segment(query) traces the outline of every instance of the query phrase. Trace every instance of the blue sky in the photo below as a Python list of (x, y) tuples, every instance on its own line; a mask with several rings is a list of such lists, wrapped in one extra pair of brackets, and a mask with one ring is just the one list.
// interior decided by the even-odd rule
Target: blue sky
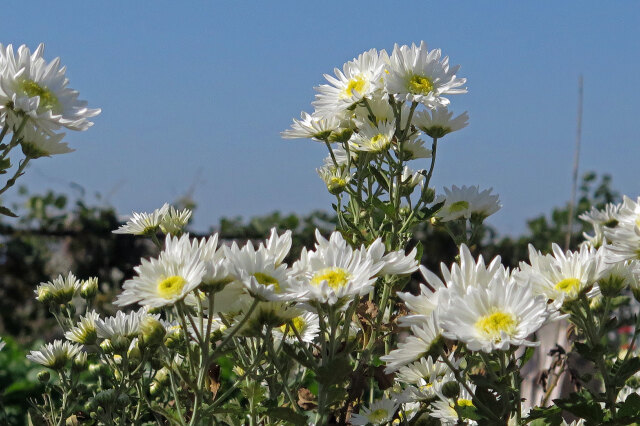
[(615, 188), (632, 196), (638, 196), (640, 141), (637, 118), (640, 107), (640, 25), (640, 5), (636, 2), (567, 1), (345, 2), (183, 2), (155, 1), (65, 2), (12, 2), (0, 29), (0, 42), (34, 46), (45, 41), (47, 58), (61, 57), (72, 86), (93, 106), (104, 109), (89, 132), (69, 134), (68, 140), (76, 153), (36, 161), (22, 180), (33, 192), (49, 188), (68, 192), (70, 182), (80, 183), (90, 195), (98, 191), (122, 213), (151, 210), (191, 189), (199, 206), (195, 215), (196, 227), (203, 230), (223, 216), (264, 214), (276, 210), (301, 213), (330, 208), (331, 199), (315, 172), (325, 154), (323, 146), (310, 141), (281, 139), (279, 133), (313, 101), (313, 86), (322, 83), (322, 76), (370, 47), (391, 50), (394, 43), (427, 42), (430, 48), (440, 47), (468, 80), (469, 94), (452, 97), (451, 110), (470, 113), (470, 127), (448, 137), (440, 146), (434, 181), (438, 190), (453, 184), (479, 184), (500, 194), (504, 208), (488, 221), (504, 233), (521, 233), (526, 219), (547, 211), (569, 198), (575, 131), (578, 75), (584, 74), (584, 124), (580, 169), (612, 174)]

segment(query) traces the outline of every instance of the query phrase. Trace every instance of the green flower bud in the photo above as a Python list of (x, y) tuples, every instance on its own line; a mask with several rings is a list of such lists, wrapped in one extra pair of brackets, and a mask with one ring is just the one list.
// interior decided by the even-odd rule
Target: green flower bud
[(105, 339), (100, 343), (100, 347), (103, 351), (104, 352), (108, 354), (113, 352), (114, 350), (114, 348), (112, 344), (110, 339)]
[(142, 357), (140, 349), (139, 345), (138, 347), (139, 342), (138, 342), (130, 348), (127, 353), (127, 356), (130, 362), (134, 362), (137, 363), (141, 361)]
[(82, 371), (86, 369), (87, 365), (87, 353), (82, 351), (81, 351), (74, 357), (73, 362), (73, 369), (76, 371)]
[(147, 316), (141, 323), (140, 328), (139, 340), (143, 345), (145, 347), (152, 347), (160, 345), (162, 343), (166, 333), (165, 329), (161, 322), (151, 316)]
[(80, 292), (81, 297), (87, 300), (93, 299), (96, 295), (98, 290), (98, 277), (93, 277), (84, 281), (81, 287)]
[(38, 374), (37, 376), (38, 380), (42, 383), (48, 383), (48, 382), (50, 379), (50, 372), (46, 370), (41, 370)]
[(42, 287), (38, 287), (36, 299), (41, 302), (45, 304), (46, 304), (50, 303), (53, 299), (53, 293), (50, 288), (40, 286)]
[(131, 343), (130, 339), (126, 337), (122, 336), (117, 336), (111, 340), (111, 344), (115, 353), (121, 354), (127, 351), (128, 350)]
[(442, 393), (445, 397), (454, 399), (458, 397), (460, 390), (460, 386), (457, 382), (453, 381), (449, 381), (442, 386)]

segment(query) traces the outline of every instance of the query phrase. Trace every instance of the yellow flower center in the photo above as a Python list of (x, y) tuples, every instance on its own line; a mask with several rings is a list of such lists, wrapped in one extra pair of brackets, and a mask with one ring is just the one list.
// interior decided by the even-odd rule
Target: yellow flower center
[(279, 281), (275, 278), (269, 275), (259, 272), (257, 272), (253, 274), (253, 275), (258, 283), (263, 285), (266, 286), (270, 285), (274, 285), (275, 289), (276, 292), (280, 292), (280, 288)]
[(409, 93), (426, 95), (433, 91), (434, 87), (432, 81), (427, 77), (418, 75), (414, 75), (409, 79), (408, 86)]
[(380, 408), (368, 413), (370, 414), (366, 417), (371, 423), (384, 421), (384, 420), (388, 418), (389, 414), (386, 409)]
[(24, 80), (19, 83), (19, 87), (29, 98), (37, 96), (40, 98), (39, 106), (38, 110), (50, 110), (56, 113), (60, 113), (60, 104), (55, 94), (45, 87), (40, 86), (39, 84), (32, 80)]
[(158, 282), (157, 289), (158, 293), (162, 298), (169, 299), (181, 294), (183, 288), (186, 283), (185, 279), (179, 276), (170, 276)]
[[(361, 76), (357, 76), (351, 79), (350, 79), (346, 87), (343, 92), (343, 95), (346, 99), (355, 95), (362, 95), (364, 89), (366, 84), (366, 80)], [(358, 93), (354, 93), (354, 91), (357, 92)]]
[(340, 177), (336, 177), (334, 176), (329, 178), (327, 185), (330, 188), (340, 188), (346, 186), (346, 180)]
[(469, 203), (466, 201), (459, 201), (452, 203), (449, 207), (449, 211), (452, 213), (463, 211), (469, 208)]
[(581, 281), (576, 278), (565, 278), (557, 283), (554, 288), (559, 291), (566, 293), (572, 293), (576, 292), (580, 289), (581, 285)]
[[(301, 317), (296, 317), (291, 320), (293, 325), (298, 332), (300, 335), (304, 329), (306, 324), (305, 320)], [(286, 332), (288, 336), (295, 336), (295, 333), (293, 329), (285, 324), (280, 327), (280, 328), (283, 333), (285, 333)]]
[(328, 286), (334, 289), (337, 289), (346, 285), (349, 281), (351, 277), (350, 273), (344, 269), (336, 267), (326, 268), (319, 271), (315, 274), (311, 280), (311, 284), (318, 286), (323, 282), (326, 282)]
[(467, 406), (472, 407), (474, 406), (471, 400), (462, 398), (457, 400), (457, 405), (461, 407), (463, 407)]
[(492, 339), (499, 339), (502, 333), (509, 335), (515, 334), (517, 323), (516, 318), (512, 314), (500, 311), (495, 312), (481, 317), (475, 324), (476, 330)]
[(370, 145), (373, 151), (375, 152), (379, 152), (384, 150), (388, 148), (390, 142), (388, 137), (386, 135), (382, 134), (376, 134), (370, 141)]

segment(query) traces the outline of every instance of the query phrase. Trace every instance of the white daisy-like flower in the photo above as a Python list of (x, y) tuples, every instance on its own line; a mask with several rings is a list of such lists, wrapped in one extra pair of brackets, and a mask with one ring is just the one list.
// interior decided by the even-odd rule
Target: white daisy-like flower
[(343, 192), (351, 179), (350, 171), (345, 167), (340, 166), (336, 168), (334, 165), (326, 165), (316, 170), (321, 179), (323, 180), (329, 192), (335, 195)]
[(410, 274), (418, 269), (419, 263), (416, 259), (417, 249), (415, 248), (408, 254), (401, 250), (390, 252), (385, 255), (385, 245), (379, 237), (366, 249), (367, 254), (376, 266), (382, 265), (377, 275), (405, 275)]
[[(455, 407), (474, 407), (472, 395), (468, 392), (464, 386), (460, 385), (460, 391), (458, 397), (455, 399), (447, 398), (440, 394), (440, 399), (432, 404), (431, 416), (439, 419), (442, 425), (452, 426), (459, 424), (460, 419), (456, 410)], [(464, 419), (466, 425), (473, 425), (477, 424), (474, 420)], [(475, 391), (475, 386), (472, 384), (468, 384), (472, 391)]]
[(596, 284), (602, 272), (603, 249), (596, 250), (592, 247), (582, 246), (578, 252), (564, 252), (555, 242), (552, 246), (553, 255), (544, 255), (537, 251), (529, 244), (529, 264), (520, 261), (519, 270), (514, 271), (513, 277), (521, 284), (531, 286), (533, 295), (542, 295), (553, 302), (554, 306), (559, 309), (565, 301), (573, 300)]
[(433, 138), (441, 138), (450, 133), (461, 129), (467, 126), (469, 117), (466, 111), (453, 119), (453, 112), (450, 112), (446, 106), (440, 106), (431, 110), (429, 109), (417, 112), (412, 121), (415, 126), (429, 136)]
[(410, 195), (413, 191), (415, 187), (419, 185), (422, 187), (425, 179), (424, 170), (418, 171), (417, 172), (412, 170), (407, 166), (405, 166), (402, 173), (401, 178), (402, 183), (404, 187), (401, 188), (402, 194)]
[(236, 323), (245, 321), (238, 333), (245, 336), (261, 336), (265, 327), (277, 329), (293, 319), (302, 315), (304, 313), (299, 309), (294, 307), (288, 302), (278, 301), (258, 302), (246, 321), (244, 320), (253, 302), (248, 300), (242, 308), (243, 312), (234, 319)]
[(536, 346), (540, 342), (530, 342), (525, 339), (540, 328), (548, 317), (546, 296), (533, 296), (529, 287), (520, 285), (497, 274), (486, 288), (471, 288), (464, 294), (453, 294), (448, 305), (442, 312), (440, 316), (440, 323), (443, 329), (443, 335), (448, 338), (464, 342), (469, 350), (476, 351), (483, 351), (489, 353), (495, 350), (507, 350), (511, 345), (518, 346)]
[(15, 128), (22, 119), (16, 115), (16, 111), (21, 111), (39, 127), (51, 130), (56, 130), (62, 126), (72, 130), (85, 130), (94, 124), (88, 119), (99, 114), (101, 109), (88, 109), (86, 101), (78, 100), (78, 92), (67, 87), (68, 81), (65, 75), (66, 67), (60, 66), (60, 58), (56, 58), (48, 64), (43, 57), (44, 44), (40, 44), (33, 53), (24, 45), (20, 46), (14, 55), (12, 44), (6, 47), (0, 46), (0, 62), (2, 66), (0, 78), (0, 102), (10, 124)]
[(25, 357), (31, 361), (52, 369), (58, 369), (62, 368), (81, 351), (82, 346), (66, 341), (56, 340), (52, 343), (45, 344), (39, 351), (32, 351)]
[[(205, 272), (205, 265), (200, 259), (199, 252), (191, 249), (189, 235), (185, 234), (179, 239), (172, 240), (171, 236), (167, 234), (165, 246), (170, 246), (169, 250), (161, 252), (159, 257), (150, 260), (142, 259), (142, 264), (134, 268), (137, 276), (126, 281), (123, 285), (124, 291), (116, 298), (115, 305), (122, 306), (138, 303), (144, 306), (157, 307), (172, 305), (176, 302), (181, 300), (200, 285)], [(183, 250), (178, 250), (174, 247), (183, 247)]]
[(322, 142), (328, 141), (331, 134), (340, 128), (341, 122), (339, 118), (332, 116), (327, 116), (327, 117), (316, 114), (309, 114), (302, 111), (300, 120), (294, 119), (290, 129), (281, 132), (281, 136), (286, 139), (310, 138)]
[(624, 223), (629, 224), (640, 226), (640, 196), (635, 201), (631, 198), (623, 195), (623, 201), (621, 205), (619, 205), (618, 211), (614, 214), (614, 218), (620, 222)]
[(20, 144), (23, 152), (27, 157), (35, 159), (42, 157), (49, 157), (53, 155), (69, 153), (75, 151), (68, 147), (67, 143), (61, 142), (66, 133), (54, 133), (46, 129), (27, 124), (22, 131)]
[(333, 115), (349, 108), (362, 99), (368, 97), (383, 86), (383, 78), (388, 57), (385, 51), (378, 52), (375, 48), (361, 54), (356, 58), (344, 64), (342, 71), (337, 68), (334, 69), (335, 77), (327, 74), (323, 75), (330, 84), (325, 84), (315, 88), (318, 92), (316, 99), (312, 104), (321, 115)]
[(140, 332), (140, 327), (144, 319), (150, 316), (158, 321), (161, 315), (153, 314), (149, 314), (146, 308), (140, 308), (139, 310), (126, 313), (122, 311), (118, 311), (115, 316), (105, 318), (104, 320), (99, 318), (95, 319), (95, 325), (98, 337), (105, 339), (114, 339), (118, 337), (131, 338), (136, 337)]
[(168, 203), (166, 203), (160, 208), (155, 210), (151, 213), (139, 213), (133, 212), (131, 218), (123, 225), (116, 230), (112, 231), (113, 233), (118, 234), (147, 235), (156, 233), (165, 216), (168, 212), (170, 207)]
[(282, 264), (276, 265), (276, 257), (262, 244), (257, 251), (249, 240), (246, 245), (241, 248), (234, 242), (231, 247), (224, 247), (225, 254), (230, 263), (232, 270), (232, 274), (238, 277), (243, 284), (250, 295), (261, 300), (286, 300), (292, 297), (287, 291), (290, 285), (291, 279), (286, 265)]
[(594, 229), (594, 235), (592, 236), (585, 233), (583, 235), (588, 242), (596, 248), (602, 245), (604, 241), (604, 228), (615, 228), (618, 224), (619, 221), (617, 217), (620, 210), (621, 205), (618, 204), (608, 203), (602, 211), (594, 207), (588, 212), (583, 213), (578, 217), (582, 220), (591, 224)]
[[(317, 314), (310, 312), (305, 312), (291, 319), (289, 323), (281, 325), (278, 329), (274, 329), (274, 334), (276, 338), (285, 340), (290, 343), (298, 343), (298, 339), (296, 336), (296, 331), (303, 342), (312, 343), (319, 334), (319, 319)], [(295, 330), (291, 328), (295, 326)]]
[(397, 292), (398, 296), (405, 304), (411, 314), (400, 318), (399, 321), (402, 326), (408, 326), (425, 324), (431, 321), (430, 317), (437, 307), (444, 304), (448, 294), (447, 287), (437, 276), (421, 264), (419, 268), (422, 275), (429, 284), (430, 287), (420, 283), (420, 294), (414, 295), (410, 292)]
[(411, 326), (412, 335), (408, 336), (406, 340), (398, 344), (398, 348), (393, 350), (387, 355), (379, 358), (386, 363), (385, 373), (390, 373), (396, 371), (401, 367), (426, 356), (430, 356), (441, 344), (442, 329), (440, 325), (437, 313), (433, 312), (420, 326), (414, 325)]
[[(358, 128), (367, 123), (378, 124), (384, 122), (393, 122), (397, 120), (396, 113), (389, 102), (389, 98), (386, 92), (375, 93), (371, 99), (367, 99), (367, 105), (359, 103), (354, 110), (354, 121)], [(406, 103), (398, 104), (401, 121), (401, 129), (405, 129), (408, 123), (410, 112), (410, 108)], [(373, 113), (373, 121), (371, 118), (371, 113)]]
[(437, 49), (429, 51), (424, 40), (419, 46), (411, 45), (395, 46), (390, 58), (389, 73), (386, 78), (386, 90), (400, 101), (418, 102), (431, 108), (441, 105), (448, 105), (449, 101), (444, 95), (467, 93), (466, 88), (460, 88), (466, 83), (466, 79), (455, 77), (460, 66), (450, 66), (448, 57), (441, 59), (441, 50)]
[(346, 244), (339, 232), (332, 233), (329, 240), (324, 239), (316, 229), (317, 244), (314, 251), (308, 252), (303, 249), (300, 259), (292, 268), (298, 280), (292, 282), (292, 287), (288, 290), (292, 296), (300, 300), (311, 301), (333, 305), (351, 298), (366, 295), (373, 287), (376, 280), (376, 276), (382, 265), (374, 265), (370, 257), (366, 254), (366, 250), (354, 250)]
[(476, 218), (482, 220), (499, 210), (501, 206), (498, 195), (491, 195), (492, 188), (480, 192), (478, 186), (466, 186), (458, 187), (454, 184), (451, 189), (444, 188), (445, 194), (437, 197), (434, 203), (444, 202), (437, 215), (441, 222), (445, 222), (460, 219), (472, 219)]
[(621, 220), (614, 228), (603, 228), (604, 239), (608, 245), (606, 246), (607, 250), (606, 255), (608, 263), (614, 263), (640, 259), (640, 225), (632, 221), (631, 215), (617, 215)]
[(83, 316), (82, 316), (76, 326), (65, 333), (65, 337), (69, 340), (78, 343), (86, 345), (90, 345), (96, 343), (97, 336), (96, 321), (100, 320), (97, 312), (92, 311)]
[[(445, 362), (439, 358), (434, 361), (431, 357), (427, 357), (399, 369), (396, 375), (396, 380), (412, 385), (408, 388), (411, 394), (411, 400), (422, 400), (434, 398), (445, 383), (456, 380), (452, 372)], [(457, 360), (450, 354), (449, 361), (457, 368), (460, 363), (461, 359)]]
[(390, 147), (395, 131), (395, 121), (390, 122), (381, 122), (376, 125), (373, 125), (369, 123), (364, 123), (357, 133), (352, 136), (352, 142), (357, 146), (356, 150), (374, 153), (381, 153), (387, 151)]
[(382, 425), (387, 423), (392, 420), (399, 406), (399, 402), (385, 398), (384, 398), (373, 402), (369, 407), (363, 407), (361, 413), (353, 413), (350, 419), (351, 424), (355, 426), (374, 425)]
[(424, 146), (425, 142), (421, 139), (417, 138), (411, 138), (402, 144), (402, 149), (406, 159), (411, 160), (423, 158), (431, 158), (432, 154), (432, 150)]
[(265, 242), (260, 244), (267, 253), (268, 255), (272, 257), (276, 266), (280, 266), (289, 253), (292, 245), (292, 231), (287, 230), (279, 236), (275, 227), (271, 229), (269, 238)]
[(70, 271), (66, 277), (60, 275), (51, 281), (39, 284), (35, 291), (37, 301), (44, 303), (52, 302), (58, 304), (64, 304), (69, 302), (79, 290), (82, 284)]
[(163, 233), (175, 235), (183, 231), (184, 228), (187, 224), (192, 215), (192, 211), (189, 209), (184, 209), (180, 211), (171, 206), (166, 212), (163, 216), (160, 221), (159, 226)]

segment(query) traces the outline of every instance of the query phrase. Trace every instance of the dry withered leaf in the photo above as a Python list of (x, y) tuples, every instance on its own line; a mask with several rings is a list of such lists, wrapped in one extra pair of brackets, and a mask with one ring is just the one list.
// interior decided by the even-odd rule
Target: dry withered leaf
[(297, 404), (304, 410), (310, 410), (316, 408), (317, 404), (315, 402), (315, 397), (308, 388), (300, 388), (298, 391), (298, 400)]
[(220, 380), (220, 366), (215, 363), (211, 363), (208, 370), (209, 384), (209, 388), (212, 394), (212, 398), (214, 400), (221, 385)]

